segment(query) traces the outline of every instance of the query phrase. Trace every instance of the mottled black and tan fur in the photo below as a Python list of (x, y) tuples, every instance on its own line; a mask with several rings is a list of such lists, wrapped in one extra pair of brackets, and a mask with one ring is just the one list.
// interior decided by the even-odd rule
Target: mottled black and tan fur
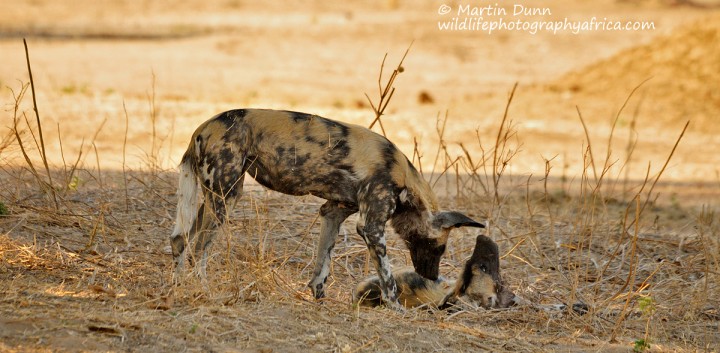
[[(440, 279), (434, 281), (423, 277), (411, 269), (403, 269), (393, 273), (399, 289), (399, 303), (408, 309), (420, 306), (428, 306), (443, 309), (463, 303), (480, 306), (487, 308), (508, 307), (515, 304), (515, 295), (508, 289), (503, 286), (499, 265), (499, 254), (497, 244), (485, 235), (479, 235), (472, 255), (466, 262), (459, 278), (454, 283)], [(355, 302), (365, 306), (376, 306), (381, 304), (379, 278), (371, 277), (359, 283), (353, 294)]]
[[(308, 283), (316, 298), (323, 298), (325, 282), (329, 273), (330, 257), (341, 224), (350, 214), (359, 213), (357, 230), (366, 243), (377, 270), (382, 290), (382, 299), (391, 305), (397, 305), (397, 287), (390, 268), (383, 229), (388, 220), (408, 246), (416, 272), (433, 281), (438, 277), (439, 260), (444, 252), (449, 230), (461, 226), (484, 226), (457, 212), (438, 212), (436, 199), (428, 184), (396, 146), (384, 137), (365, 128), (303, 113), (271, 110), (241, 109), (221, 113), (201, 125), (195, 132), (180, 165), (179, 196), (176, 225), (171, 237), (171, 244), (177, 272), (182, 268), (187, 245), (194, 246), (194, 257), (200, 259), (200, 274), (205, 277), (207, 251), (217, 227), (224, 223), (227, 214), (242, 190), (245, 173), (269, 189), (292, 195), (315, 195), (328, 201), (320, 207), (321, 228), (313, 279)], [(204, 195), (202, 204), (198, 199), (198, 188)]]

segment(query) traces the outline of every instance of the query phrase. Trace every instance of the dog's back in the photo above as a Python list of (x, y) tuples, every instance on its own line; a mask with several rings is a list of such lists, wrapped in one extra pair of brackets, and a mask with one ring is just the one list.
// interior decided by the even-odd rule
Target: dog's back
[(407, 194), (416, 206), (430, 210), (438, 208), (435, 197), (427, 183), (397, 147), (386, 138), (362, 126), (340, 122), (309, 114), (296, 112), (258, 109), (238, 109), (219, 114), (200, 126), (196, 131), (184, 158), (192, 159), (199, 175), (212, 182), (222, 183), (224, 180), (212, 180), (214, 176), (240, 176), (243, 165), (240, 161), (245, 159), (247, 173), (259, 183), (273, 190), (292, 195), (303, 195), (312, 194), (327, 200), (357, 204), (359, 186), (373, 182), (390, 183), (394, 188), (408, 190)]

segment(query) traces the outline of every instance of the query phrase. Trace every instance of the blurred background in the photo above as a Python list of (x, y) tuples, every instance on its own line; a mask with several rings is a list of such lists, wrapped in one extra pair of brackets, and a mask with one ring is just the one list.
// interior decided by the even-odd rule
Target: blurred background
[[(123, 159), (122, 144), (127, 137), (126, 164), (137, 168), (151, 162), (168, 169), (175, 166), (196, 126), (215, 114), (231, 108), (250, 107), (298, 110), (366, 126), (375, 118), (365, 93), (376, 103), (379, 98), (378, 77), (383, 57), (387, 54), (382, 85), (410, 47), (383, 122), (388, 137), (411, 156), (417, 140), (424, 170), (431, 166), (439, 144), (438, 119), (447, 119), (443, 140), (450, 158), (463, 154), (460, 143), (477, 159), (493, 145), (513, 84), (519, 83), (507, 115), (516, 133), (511, 147), (519, 151), (507, 167), (515, 175), (542, 175), (548, 159), (558, 174), (580, 175), (587, 141), (578, 113), (584, 118), (596, 158), (603, 157), (611, 145), (611, 161), (620, 164), (631, 157), (626, 171), (633, 177), (643, 179), (650, 161), (653, 174), (659, 170), (688, 119), (691, 123), (664, 177), (672, 180), (719, 182), (720, 158), (713, 148), (720, 143), (720, 18), (717, 1), (617, 0), (585, 1), (566, 0), (501, 2), (425, 1), (382, 0), (333, 3), (314, 1), (290, 4), (235, 0), (201, 1), (99, 0), (1, 2), (0, 7), (0, 93), (2, 126), (12, 126), (15, 95), (28, 80), (22, 38), (27, 38), (40, 111), (48, 141), (48, 157), (59, 162), (60, 139), (67, 159), (75, 159), (84, 140), (84, 161), (94, 164), (97, 151), (105, 168), (119, 168)], [(652, 22), (654, 29), (628, 30), (531, 31), (500, 29), (490, 32), (472, 29), (441, 30), (441, 23), (472, 20), (485, 22), (570, 23)], [(4, 161), (17, 161), (22, 156), (11, 149), (0, 154)], [(31, 112), (29, 94), (21, 103), (21, 111)], [(608, 144), (614, 119), (618, 118), (612, 142)]]

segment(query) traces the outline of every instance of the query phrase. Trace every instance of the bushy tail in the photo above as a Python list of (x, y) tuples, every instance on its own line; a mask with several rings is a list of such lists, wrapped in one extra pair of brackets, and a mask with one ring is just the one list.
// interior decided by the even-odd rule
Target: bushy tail
[[(178, 200), (175, 226), (172, 237), (182, 234), (187, 234), (189, 233), (197, 215), (198, 205), (198, 184), (197, 177), (192, 166), (192, 158), (186, 153), (179, 167), (179, 181), (177, 194)], [(192, 151), (189, 148), (188, 152)]]

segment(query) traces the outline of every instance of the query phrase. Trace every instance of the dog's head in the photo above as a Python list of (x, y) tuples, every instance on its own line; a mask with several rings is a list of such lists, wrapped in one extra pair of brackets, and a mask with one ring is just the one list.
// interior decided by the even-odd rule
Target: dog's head
[(478, 235), (472, 256), (467, 261), (464, 266), (462, 273), (456, 284), (455, 290), (448, 296), (448, 301), (451, 302), (461, 299), (476, 303), (487, 308), (497, 307), (499, 304), (499, 296), (503, 288), (499, 264), (499, 253), (497, 244), (488, 237), (484, 235)]
[(429, 234), (424, 237), (417, 237), (407, 243), (415, 270), (422, 276), (431, 280), (437, 280), (439, 273), (440, 261), (445, 251), (449, 235), (452, 230), (461, 227), (472, 227), (485, 228), (485, 225), (476, 221), (461, 213), (453, 211), (437, 212), (428, 220), (429, 224), (427, 228)]

